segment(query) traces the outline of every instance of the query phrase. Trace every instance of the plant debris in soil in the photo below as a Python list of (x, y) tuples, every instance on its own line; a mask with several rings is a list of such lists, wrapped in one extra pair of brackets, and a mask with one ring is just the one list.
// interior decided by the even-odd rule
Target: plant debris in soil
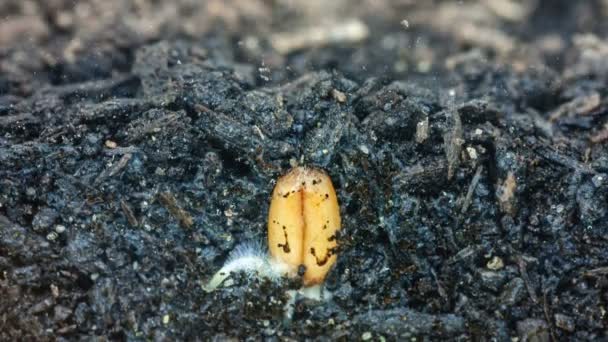
[[(607, 339), (608, 323), (608, 78), (608, 1), (399, 1), (219, 1), (53, 1), (5, 0), (0, 5), (0, 231), (0, 340), (75, 340), (97, 338), (128, 340), (321, 339), (422, 339), (530, 341)], [(295, 165), (313, 165), (325, 169), (335, 184), (342, 211), (339, 258), (325, 283), (333, 298), (320, 302), (304, 298), (296, 302), (291, 320), (285, 318), (286, 291), (299, 288), (300, 280), (273, 282), (236, 273), (228, 286), (207, 294), (201, 286), (219, 269), (231, 251), (242, 243), (265, 240), (269, 198), (276, 178)]]

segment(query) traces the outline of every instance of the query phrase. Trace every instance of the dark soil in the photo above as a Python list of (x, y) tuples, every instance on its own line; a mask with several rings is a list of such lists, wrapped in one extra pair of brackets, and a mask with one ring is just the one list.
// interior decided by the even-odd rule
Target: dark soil
[[(0, 3), (0, 340), (169, 340), (280, 339), (469, 340), (528, 341), (608, 339), (608, 39), (608, 1), (484, 1), (324, 0), (263, 1), (5, 0)], [(287, 289), (298, 289), (298, 280), (275, 283), (236, 274), (232, 285), (207, 294), (201, 287), (239, 243), (265, 239), (268, 202), (275, 179), (295, 164), (315, 165), (328, 171), (337, 189), (343, 219), (339, 260), (325, 283), (334, 298), (325, 302), (298, 300), (290, 322), (283, 313)], [(341, 34), (346, 21), (356, 19), (368, 29), (368, 36)], [(311, 28), (331, 33), (317, 41), (306, 41)], [(282, 39), (291, 43), (303, 37), (304, 43), (286, 50), (276, 43)]]

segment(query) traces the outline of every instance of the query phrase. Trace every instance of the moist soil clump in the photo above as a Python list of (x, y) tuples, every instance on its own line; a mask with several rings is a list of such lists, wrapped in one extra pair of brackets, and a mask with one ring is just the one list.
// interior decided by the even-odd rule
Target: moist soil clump
[[(0, 165), (0, 340), (73, 340), (99, 338), (123, 340), (326, 339), (522, 340), (603, 340), (608, 330), (608, 79), (608, 1), (335, 1), (174, 1), (5, 1), (0, 4)], [(300, 288), (302, 279), (275, 282), (235, 273), (226, 286), (208, 294), (202, 287), (239, 244), (265, 240), (268, 205), (275, 180), (296, 164), (326, 169), (336, 188), (342, 215), (338, 261), (324, 284), (333, 296), (328, 301), (297, 300), (290, 319), (285, 314), (287, 291)]]

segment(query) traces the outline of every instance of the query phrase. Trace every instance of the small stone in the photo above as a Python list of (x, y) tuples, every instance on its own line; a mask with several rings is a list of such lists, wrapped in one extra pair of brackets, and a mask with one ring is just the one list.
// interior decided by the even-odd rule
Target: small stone
[(52, 241), (56, 240), (58, 238), (58, 234), (54, 231), (49, 233), (48, 233), (46, 237), (48, 239), (46, 240)]
[(53, 296), (55, 298), (59, 297), (59, 289), (56, 285), (52, 284), (50, 285), (51, 293)]
[(602, 186), (608, 176), (605, 174), (597, 174), (592, 178), (592, 182), (596, 188), (598, 188)]
[(362, 145), (359, 146), (360, 151), (364, 153), (365, 154), (369, 154), (369, 149), (366, 147), (368, 146)]
[(503, 268), (504, 266), (503, 260), (499, 257), (498, 256), (494, 256), (488, 261), (487, 265), (486, 265), (488, 269), (493, 270), (499, 270)]
[(400, 22), (401, 26), (402, 26), (406, 29), (409, 29), (410, 25), (408, 20), (404, 19)]
[(341, 103), (345, 103), (347, 99), (345, 94), (336, 89), (332, 89), (331, 92), (333, 98), (337, 101)]
[(66, 227), (62, 225), (56, 225), (55, 228), (55, 232), (59, 234), (63, 233), (64, 231), (65, 233)]
[(274, 329), (267, 328), (269, 329), (263, 329), (263, 334), (266, 336), (272, 336), (276, 334), (276, 330)]
[(470, 159), (475, 160), (478, 158), (477, 150), (475, 148), (471, 147), (467, 147), (466, 150), (468, 155)]
[(415, 137), (415, 141), (419, 144), (424, 142), (429, 136), (429, 120), (427, 116), (425, 119), (417, 123), (416, 128)]
[(162, 322), (165, 326), (166, 325), (170, 322), (170, 316), (169, 314), (165, 314), (162, 318)]
[(364, 341), (367, 341), (371, 339), (372, 337), (372, 333), (370, 332), (365, 332), (361, 335), (361, 339)]
[(34, 197), (36, 194), (36, 189), (31, 187), (27, 187), (26, 190), (26, 195), (29, 197)]
[(110, 140), (106, 140), (105, 142), (105, 146), (110, 149), (113, 149), (117, 147), (118, 146), (116, 142)]

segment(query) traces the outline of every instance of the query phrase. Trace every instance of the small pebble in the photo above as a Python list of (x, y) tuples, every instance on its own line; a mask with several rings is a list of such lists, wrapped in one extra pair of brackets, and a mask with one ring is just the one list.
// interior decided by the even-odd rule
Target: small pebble
[(471, 147), (467, 147), (466, 150), (468, 154), (470, 159), (475, 160), (478, 158), (477, 152), (475, 148)]
[(36, 189), (31, 187), (27, 187), (29, 188), (26, 188), (26, 194), (28, 197), (32, 197), (36, 195)]
[(345, 94), (341, 92), (336, 89), (332, 89), (331, 93), (334, 99), (339, 102), (342, 103), (346, 102), (347, 99)]
[(488, 269), (493, 270), (498, 270), (503, 268), (504, 266), (503, 260), (499, 257), (497, 256), (495, 256), (489, 260), (486, 266), (487, 266)]
[(59, 296), (59, 289), (56, 285), (52, 284), (50, 285), (51, 293), (55, 299), (56, 298)]
[(64, 231), (65, 233), (66, 227), (62, 225), (58, 225), (56, 226), (55, 227), (55, 232), (59, 234), (63, 233)]
[(105, 142), (105, 146), (110, 149), (113, 149), (117, 147), (118, 146), (116, 142), (110, 140), (106, 140)]
[(58, 238), (58, 234), (57, 233), (53, 231), (53, 232), (48, 233), (46, 237), (48, 239), (46, 240), (52, 241), (56, 240)]
[(370, 340), (372, 337), (372, 333), (370, 332), (365, 332), (361, 335), (361, 339), (364, 341)]
[(597, 174), (592, 178), (592, 182), (596, 188), (598, 188), (603, 185), (603, 184), (606, 179), (607, 175), (605, 174)]
[(167, 314), (163, 316), (162, 319), (162, 323), (166, 325), (170, 322), (170, 318), (169, 314)]
[(425, 119), (417, 123), (416, 128), (415, 139), (417, 143), (421, 143), (425, 141), (429, 136), (429, 121), (427, 116)]

